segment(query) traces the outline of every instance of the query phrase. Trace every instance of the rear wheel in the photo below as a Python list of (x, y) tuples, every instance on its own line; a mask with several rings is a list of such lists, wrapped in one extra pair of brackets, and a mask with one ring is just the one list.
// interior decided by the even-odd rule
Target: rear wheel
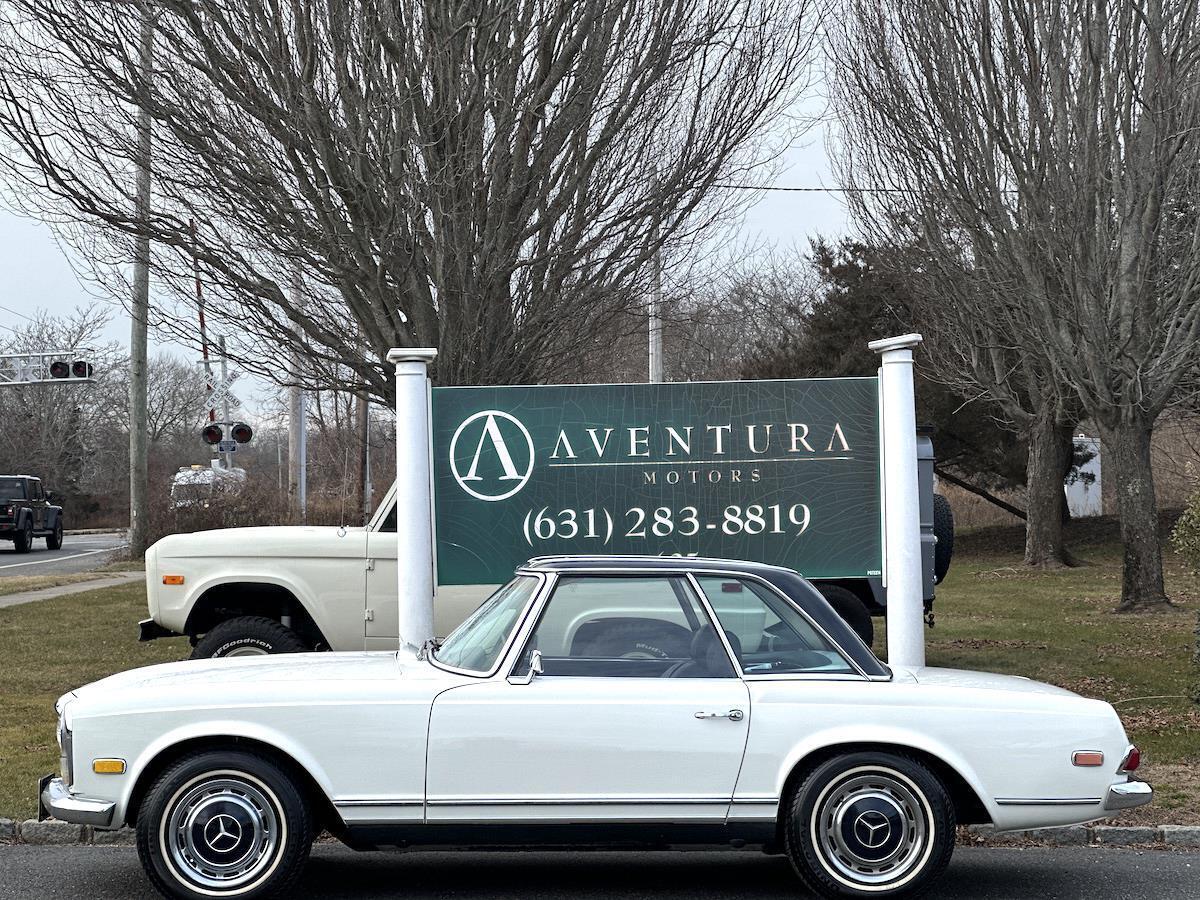
[(219, 897), (258, 898), (278, 895), (295, 886), (307, 860), (313, 835), (313, 824), (305, 799), (292, 776), (271, 761), (249, 752), (213, 752), (189, 755), (168, 768), (154, 783), (140, 806), (137, 824), (137, 843), (140, 860), (154, 885), (167, 896), (192, 899)]
[(191, 655), (192, 659), (257, 656), (284, 653), (306, 652), (311, 649), (299, 634), (278, 622), (264, 617), (244, 616), (227, 620), (217, 625), (198, 642)]
[(46, 537), (47, 550), (57, 550), (61, 548), (63, 541), (63, 528), (60, 520), (56, 524), (51, 534)]
[(33, 532), (30, 520), (27, 518), (22, 529), (18, 530), (14, 537), (14, 550), (18, 553), (27, 553), (32, 549), (33, 537)]
[(940, 780), (928, 769), (908, 757), (887, 753), (861, 752), (838, 757), (819, 765), (802, 781), (791, 799), (785, 828), (786, 850), (795, 870), (809, 888), (824, 897), (914, 897), (928, 888), (947, 866), (954, 848), (955, 820), (952, 802)]

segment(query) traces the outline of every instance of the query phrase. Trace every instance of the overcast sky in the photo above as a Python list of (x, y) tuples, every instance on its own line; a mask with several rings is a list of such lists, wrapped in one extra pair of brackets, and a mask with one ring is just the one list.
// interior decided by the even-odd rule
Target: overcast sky
[[(7, 274), (0, 288), (0, 329), (20, 324), (20, 317), (41, 309), (56, 315), (67, 314), (77, 307), (110, 302), (114, 314), (105, 337), (128, 347), (130, 318), (118, 303), (96, 296), (78, 277), (47, 226), (0, 208), (0, 269)], [(770, 246), (784, 252), (790, 248), (807, 249), (809, 238), (818, 234), (835, 237), (844, 234), (848, 227), (845, 207), (837, 193), (815, 192), (768, 192), (733, 230), (727, 245)], [(826, 152), (824, 129), (816, 128), (798, 142), (781, 161), (775, 185), (797, 187), (826, 187), (834, 185)], [(164, 347), (185, 356), (183, 348), (168, 346), (151, 334), (152, 352)]]

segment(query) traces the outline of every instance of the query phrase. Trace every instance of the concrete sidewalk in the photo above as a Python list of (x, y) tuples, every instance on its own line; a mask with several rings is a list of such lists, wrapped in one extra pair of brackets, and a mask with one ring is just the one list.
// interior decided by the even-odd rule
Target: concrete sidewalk
[(0, 596), (0, 609), (53, 598), (64, 595), (111, 587), (128, 585), (144, 579), (145, 573), (141, 571), (131, 571), (108, 575), (92, 580), (26, 591)]

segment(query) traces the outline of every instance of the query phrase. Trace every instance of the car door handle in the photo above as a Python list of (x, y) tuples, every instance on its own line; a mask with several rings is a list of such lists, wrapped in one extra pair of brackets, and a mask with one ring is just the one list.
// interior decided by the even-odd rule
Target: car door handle
[(694, 714), (696, 719), (705, 719), (726, 718), (732, 721), (739, 721), (744, 718), (744, 714), (742, 710), (738, 709), (733, 709), (724, 713), (699, 711)]

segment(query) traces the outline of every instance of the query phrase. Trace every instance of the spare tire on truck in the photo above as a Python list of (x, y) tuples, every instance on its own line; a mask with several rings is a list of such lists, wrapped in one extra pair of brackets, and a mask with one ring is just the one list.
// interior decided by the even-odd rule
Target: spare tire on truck
[(949, 501), (942, 495), (935, 493), (933, 497), (933, 528), (936, 539), (934, 554), (934, 576), (935, 584), (940, 584), (949, 570), (954, 546), (954, 517)]
[(874, 638), (874, 629), (872, 617), (861, 599), (849, 589), (838, 585), (820, 583), (814, 585), (826, 600), (868, 647), (872, 646)]

